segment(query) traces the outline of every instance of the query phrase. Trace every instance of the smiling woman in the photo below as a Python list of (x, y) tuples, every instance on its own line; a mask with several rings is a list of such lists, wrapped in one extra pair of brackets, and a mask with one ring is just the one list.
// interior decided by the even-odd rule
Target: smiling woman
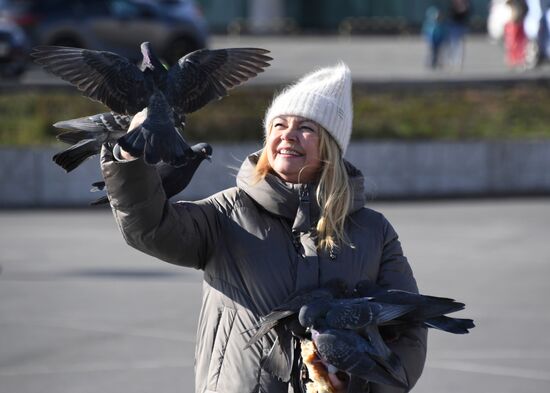
[[(349, 143), (352, 127), (351, 72), (344, 63), (331, 67), (323, 68), (305, 76), (274, 98), (264, 118), (265, 145), (262, 151), (251, 154), (243, 163), (238, 173), (236, 186), (201, 201), (170, 203), (161, 188), (158, 172), (140, 158), (127, 161), (104, 148), (102, 155), (102, 169), (113, 212), (126, 241), (132, 246), (148, 254), (177, 265), (204, 270), (203, 300), (196, 344), (196, 393), (216, 392), (235, 393), (260, 391), (270, 393), (304, 392), (306, 373), (294, 352), (299, 346), (296, 337), (283, 330), (266, 334), (261, 340), (248, 344), (263, 316), (279, 306), (295, 292), (323, 287), (337, 279), (352, 290), (360, 281), (376, 282), (380, 287), (419, 292), (416, 283), (395, 231), (383, 215), (365, 206), (364, 178), (361, 173), (343, 158)], [(406, 374), (398, 376), (412, 388), (422, 373), (426, 351), (426, 330), (420, 327), (412, 327), (393, 336), (387, 345), (400, 361)], [(348, 379), (317, 358), (318, 369), (329, 383), (329, 392), (340, 393), (347, 390)], [(405, 392), (386, 385), (372, 383), (372, 377), (359, 380), (362, 391), (374, 393)]]
[(272, 121), (268, 132), (265, 152), (270, 166), (277, 174), (280, 178), (288, 182), (297, 183), (307, 183), (312, 181), (316, 178), (321, 167), (321, 162), (319, 152), (319, 146), (321, 127), (313, 121), (303, 118), (295, 116), (278, 116)]

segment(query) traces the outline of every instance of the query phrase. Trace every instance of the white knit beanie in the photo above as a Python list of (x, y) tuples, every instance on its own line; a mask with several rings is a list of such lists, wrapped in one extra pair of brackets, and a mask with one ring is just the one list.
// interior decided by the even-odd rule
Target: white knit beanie
[(346, 151), (351, 135), (353, 114), (351, 88), (351, 72), (345, 63), (341, 62), (334, 66), (320, 69), (304, 76), (294, 84), (288, 87), (275, 97), (264, 118), (264, 130), (267, 131), (272, 120), (277, 116), (286, 115), (300, 116), (314, 121), (323, 127), (335, 140), (339, 146), (343, 156)]

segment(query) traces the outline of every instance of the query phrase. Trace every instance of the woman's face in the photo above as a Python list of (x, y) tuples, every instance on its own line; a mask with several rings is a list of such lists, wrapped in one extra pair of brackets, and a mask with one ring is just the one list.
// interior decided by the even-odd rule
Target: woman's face
[(271, 123), (270, 129), (267, 138), (266, 145), (268, 162), (275, 173), (283, 180), (292, 183), (308, 183), (313, 181), (317, 178), (321, 165), (319, 149), (320, 133), (320, 126), (316, 123), (312, 121), (301, 117), (293, 116), (277, 116)]

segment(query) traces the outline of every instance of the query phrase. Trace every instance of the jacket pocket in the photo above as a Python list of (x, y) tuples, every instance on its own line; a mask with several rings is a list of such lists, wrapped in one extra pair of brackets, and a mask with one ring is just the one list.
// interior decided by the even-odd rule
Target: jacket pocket
[(231, 334), (236, 314), (236, 310), (225, 307), (223, 307), (215, 337), (207, 376), (208, 380), (207, 387), (208, 391), (217, 391), (217, 387), (224, 360), (226, 354), (226, 350)]

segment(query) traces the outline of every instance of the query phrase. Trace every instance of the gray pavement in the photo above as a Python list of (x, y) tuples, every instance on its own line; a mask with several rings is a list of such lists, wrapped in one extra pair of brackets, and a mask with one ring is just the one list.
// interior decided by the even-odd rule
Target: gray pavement
[[(47, 211), (0, 211), (0, 393), (60, 393), (193, 392), (193, 346), (200, 302), (201, 273), (157, 261), (126, 246), (108, 210), (51, 210)], [(406, 253), (411, 262), (423, 293), (453, 297), (468, 304), (461, 316), (475, 318), (477, 326), (468, 337), (434, 332), (430, 333), (428, 362), (423, 376), (414, 391), (430, 393), (487, 392), (516, 393), (544, 393), (550, 391), (550, 311), (548, 304), (550, 268), (550, 198), (517, 199), (392, 203), (372, 203), (374, 208), (384, 213), (398, 230)]]
[[(550, 66), (546, 65), (537, 69), (524, 72), (511, 71), (505, 65), (502, 44), (494, 42), (484, 35), (469, 35), (466, 40), (465, 61), (462, 70), (442, 70), (434, 71), (425, 67), (427, 52), (427, 46), (420, 36), (409, 36), (213, 36), (210, 44), (212, 48), (235, 47), (261, 47), (271, 50), (274, 60), (271, 67), (264, 73), (249, 83), (258, 84), (287, 83), (318, 66), (332, 65), (339, 60), (345, 61), (350, 66), (355, 81), (375, 82), (440, 81), (530, 79), (547, 78), (550, 74)], [(52, 78), (37, 68), (33, 68), (22, 79), (22, 84), (59, 84), (59, 79)]]

